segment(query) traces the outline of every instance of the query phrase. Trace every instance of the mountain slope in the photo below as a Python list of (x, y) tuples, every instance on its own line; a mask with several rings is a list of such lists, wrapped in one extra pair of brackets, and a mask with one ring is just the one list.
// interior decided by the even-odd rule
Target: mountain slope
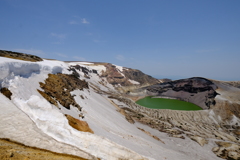
[[(158, 83), (159, 81), (138, 71), (110, 64), (102, 63), (76, 62), (65, 62), (43, 59), (42, 61), (32, 62), (0, 57), (0, 87), (3, 94), (0, 94), (1, 108), (2, 112), (0, 114), (1, 119), (0, 124), (0, 138), (7, 138), (16, 142), (29, 146), (48, 150), (60, 153), (69, 154), (88, 159), (177, 159), (184, 159), (188, 160), (195, 159), (219, 159), (214, 153), (221, 157), (222, 151), (215, 142), (220, 141), (227, 141), (231, 144), (239, 144), (239, 139), (237, 139), (237, 128), (240, 124), (239, 117), (232, 115), (224, 124), (216, 109), (192, 112), (147, 109), (136, 104), (131, 100), (132, 96), (125, 93), (134, 89)], [(229, 150), (224, 151), (224, 155), (230, 153), (226, 157), (238, 156), (240, 152)], [(227, 129), (225, 125), (229, 125), (232, 129)], [(216, 148), (213, 153), (212, 148)]]

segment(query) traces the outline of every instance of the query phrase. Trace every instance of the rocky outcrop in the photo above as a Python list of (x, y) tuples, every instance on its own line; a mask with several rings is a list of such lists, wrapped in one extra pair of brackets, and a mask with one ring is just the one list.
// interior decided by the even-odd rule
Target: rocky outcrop
[(195, 136), (190, 135), (189, 137), (193, 140), (197, 142), (200, 146), (203, 146), (209, 142), (204, 138), (199, 136), (193, 135)]
[(12, 93), (11, 92), (8, 88), (1, 88), (0, 91), (1, 93), (11, 100)]
[(88, 68), (83, 66), (77, 65), (72, 65), (74, 66), (69, 66), (71, 67), (67, 70), (72, 71), (72, 74), (79, 78), (80, 76), (76, 70), (77, 70), (84, 73), (84, 77), (89, 79), (90, 73), (94, 73), (98, 75), (98, 74), (97, 70), (91, 69)]
[(75, 102), (74, 97), (70, 92), (77, 89), (83, 90), (85, 87), (86, 89), (88, 88), (88, 84), (85, 80), (81, 80), (77, 77), (74, 75), (70, 75), (58, 73), (59, 74), (49, 74), (47, 80), (46, 78), (45, 83), (40, 82), (40, 87), (45, 91), (38, 90), (39, 93), (52, 104), (56, 105), (57, 107), (57, 102), (58, 102), (63, 106), (68, 109), (70, 109), (70, 105), (77, 107), (80, 111), (81, 109), (81, 107)]
[(129, 79), (133, 80), (140, 83), (140, 85), (142, 85), (146, 84), (150, 85), (154, 84), (159, 83), (159, 80), (154, 78), (150, 76), (145, 74), (139, 70), (135, 69), (128, 68), (124, 68), (123, 70), (123, 74)]
[(106, 71), (103, 71), (101, 75), (103, 77), (105, 77), (110, 84), (117, 86), (125, 87), (126, 86), (131, 86), (136, 85), (132, 83), (131, 80), (135, 81), (137, 85), (144, 85), (149, 84), (147, 85), (155, 84), (159, 82), (160, 81), (156, 79), (148, 75), (147, 75), (140, 71), (135, 69), (125, 68), (124, 68), (121, 70), (119, 70), (116, 66), (109, 63), (108, 63), (104, 65), (106, 67)]
[(219, 141), (215, 143), (219, 146), (218, 147), (214, 147), (212, 150), (217, 156), (223, 158), (223, 159), (232, 160), (240, 160), (240, 145), (235, 144), (227, 142), (222, 142)]
[(101, 77), (106, 77), (107, 80), (110, 84), (115, 85), (120, 85), (125, 86), (132, 85), (132, 83), (130, 83), (126, 77), (122, 74), (121, 73), (116, 67), (116, 66), (109, 63), (105, 65), (106, 69), (107, 70), (102, 72)]
[(35, 62), (39, 61), (43, 61), (43, 59), (37, 56), (28, 54), (21, 53), (9, 51), (4, 50), (0, 50), (0, 56), (3, 57), (9, 58), (22, 60), (27, 61)]
[(225, 121), (231, 121), (234, 115), (235, 116), (239, 118), (240, 118), (240, 104), (238, 103), (231, 102), (227, 101), (219, 100), (217, 98), (216, 103), (216, 105), (212, 108), (215, 113), (216, 114), (220, 116), (221, 116), (222, 120)]
[(231, 85), (228, 84), (223, 81), (214, 81), (214, 82), (217, 86), (218, 87), (216, 91), (219, 95), (218, 95), (215, 97), (216, 105), (213, 107), (212, 108), (217, 115), (220, 115), (223, 121), (231, 121), (234, 117), (240, 118), (240, 89)]

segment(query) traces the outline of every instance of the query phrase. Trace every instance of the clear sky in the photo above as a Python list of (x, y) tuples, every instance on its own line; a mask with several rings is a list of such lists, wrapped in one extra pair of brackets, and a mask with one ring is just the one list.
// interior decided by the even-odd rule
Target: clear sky
[(82, 61), (105, 62), (141, 70), (145, 73), (153, 76), (157, 78), (169, 78), (176, 79), (197, 76), (221, 80), (240, 80), (240, 0), (0, 0), (0, 49), (15, 51), (37, 55), (44, 58), (50, 58), (68, 61)]

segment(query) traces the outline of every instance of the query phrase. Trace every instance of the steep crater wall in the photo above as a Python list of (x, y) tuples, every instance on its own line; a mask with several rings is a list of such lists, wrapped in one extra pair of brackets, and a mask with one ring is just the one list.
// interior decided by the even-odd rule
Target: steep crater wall
[(212, 82), (211, 81), (204, 78), (198, 77), (193, 77), (193, 78), (177, 80), (164, 83), (161, 83), (147, 87), (144, 88), (131, 93), (137, 95), (137, 93), (144, 93), (143, 91), (145, 91), (146, 96), (150, 95), (168, 97), (174, 97), (174, 98), (193, 103), (199, 106), (203, 109), (208, 109), (216, 103), (214, 98), (216, 97), (217, 93), (215, 90), (217, 89), (217, 86)]

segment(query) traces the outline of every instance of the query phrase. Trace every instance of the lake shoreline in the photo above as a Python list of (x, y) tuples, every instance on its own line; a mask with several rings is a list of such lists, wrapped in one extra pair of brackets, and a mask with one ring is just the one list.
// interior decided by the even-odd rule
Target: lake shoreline
[(202, 108), (192, 103), (181, 100), (173, 97), (157, 96), (148, 96), (137, 101), (136, 102), (136, 103), (144, 107), (155, 109), (163, 109), (180, 110), (192, 111), (197, 110), (202, 110)]

